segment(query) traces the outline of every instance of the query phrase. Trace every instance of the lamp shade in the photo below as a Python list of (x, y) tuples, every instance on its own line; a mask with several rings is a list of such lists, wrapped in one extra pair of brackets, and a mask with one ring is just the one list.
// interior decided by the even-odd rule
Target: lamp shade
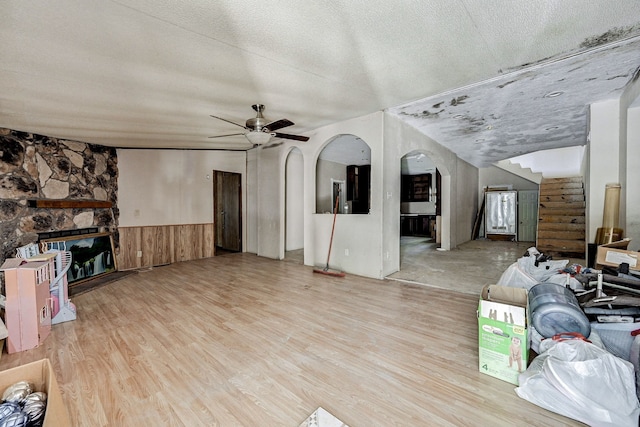
[(274, 134), (260, 131), (251, 131), (245, 134), (246, 138), (254, 145), (262, 145), (268, 143)]

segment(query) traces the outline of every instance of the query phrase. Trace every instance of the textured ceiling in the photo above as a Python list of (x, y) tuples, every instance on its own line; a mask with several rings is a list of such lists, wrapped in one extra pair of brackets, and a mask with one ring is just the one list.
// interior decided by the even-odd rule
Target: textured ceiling
[(619, 96), (622, 90), (629, 81), (640, 77), (640, 37), (630, 41), (597, 49), (561, 60), (516, 71), (480, 84), (466, 87), (390, 109), (391, 113), (395, 114), (454, 152), (462, 159), (477, 166), (486, 166), (503, 159), (541, 150), (587, 144), (587, 128), (588, 105), (594, 102)]
[[(583, 0), (508, 2), (498, 0), (372, 1), (310, 1), (284, 0), (269, 3), (256, 1), (60, 0), (52, 3), (35, 0), (3, 0), (0, 18), (0, 126), (46, 135), (120, 147), (250, 149), (242, 136), (212, 139), (207, 136), (236, 132), (239, 128), (209, 116), (215, 115), (240, 123), (253, 116), (252, 103), (266, 104), (266, 119), (288, 118), (297, 124), (281, 131), (288, 133), (309, 133), (323, 125), (387, 109), (477, 166), (538, 149), (581, 144), (586, 142), (586, 104), (612, 95), (631, 79), (639, 65), (640, 3), (636, 0)], [(560, 90), (562, 95), (551, 99), (543, 95)], [(613, 48), (608, 44), (626, 39), (625, 45)]]

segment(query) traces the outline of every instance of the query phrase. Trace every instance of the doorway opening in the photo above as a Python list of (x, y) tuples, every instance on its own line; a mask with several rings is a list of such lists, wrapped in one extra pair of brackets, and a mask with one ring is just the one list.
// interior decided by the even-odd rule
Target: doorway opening
[(284, 238), (285, 249), (284, 258), (288, 261), (293, 261), (300, 264), (304, 264), (304, 161), (302, 152), (296, 146), (287, 154), (285, 173), (285, 234)]
[[(369, 214), (371, 202), (371, 150), (367, 143), (357, 136), (348, 134), (341, 134), (333, 138), (323, 149), (320, 153), (316, 163), (316, 213), (333, 214), (337, 196), (339, 201), (338, 208), (338, 214)], [(340, 189), (339, 198), (337, 193)]]
[(214, 170), (213, 173), (213, 189), (214, 211), (215, 233), (215, 255), (221, 255), (227, 253), (242, 252), (242, 203), (241, 174)]
[(334, 201), (332, 212), (333, 213), (345, 214), (349, 213), (349, 205), (346, 204), (345, 181), (343, 180), (338, 180), (331, 178), (332, 190), (332, 199), (330, 199)]
[(440, 199), (440, 175), (434, 162), (424, 153), (417, 151), (412, 151), (401, 158), (401, 193), (400, 216), (400, 269), (412, 264), (420, 264), (420, 256), (437, 249), (441, 244), (440, 233), (441, 204)]

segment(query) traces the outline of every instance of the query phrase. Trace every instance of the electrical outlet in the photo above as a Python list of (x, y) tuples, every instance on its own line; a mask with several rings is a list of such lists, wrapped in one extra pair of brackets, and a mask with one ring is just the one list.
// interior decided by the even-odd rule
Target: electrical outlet
[(140, 258), (142, 257), (142, 251), (137, 251), (137, 257)]
[(349, 256), (349, 249), (345, 249), (345, 256)]

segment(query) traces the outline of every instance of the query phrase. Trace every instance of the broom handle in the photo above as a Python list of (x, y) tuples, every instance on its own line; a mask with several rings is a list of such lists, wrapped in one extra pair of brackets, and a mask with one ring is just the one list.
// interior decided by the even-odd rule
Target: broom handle
[(329, 267), (330, 253), (331, 255), (332, 243), (334, 234), (336, 218), (338, 210), (339, 198), (340, 190), (338, 190), (338, 195), (337, 193), (336, 200), (334, 210), (334, 215), (332, 228), (328, 253), (326, 269), (327, 268)]

